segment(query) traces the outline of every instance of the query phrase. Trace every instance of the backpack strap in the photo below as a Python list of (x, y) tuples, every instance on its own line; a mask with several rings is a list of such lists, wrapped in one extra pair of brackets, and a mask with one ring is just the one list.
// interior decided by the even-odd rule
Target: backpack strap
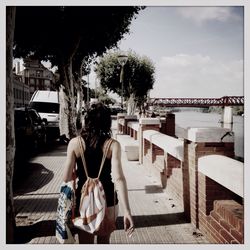
[(78, 136), (78, 142), (79, 144), (81, 157), (85, 173), (87, 178), (89, 177), (88, 174), (86, 162), (84, 155), (83, 147), (86, 149), (87, 148), (83, 146), (85, 146), (86, 146), (84, 141), (81, 136)]
[(113, 140), (111, 137), (108, 141), (105, 141), (104, 146), (104, 150), (102, 159), (98, 175), (98, 179), (100, 176), (101, 172), (103, 168), (104, 163), (108, 153), (108, 151)]
[[(108, 151), (113, 140), (111, 137), (107, 142), (107, 139), (104, 143), (104, 147), (102, 159), (100, 166), (100, 167), (97, 179), (98, 177), (99, 179), (104, 163), (107, 156)], [(85, 160), (83, 148), (87, 148), (83, 146), (85, 146), (85, 143), (81, 136), (78, 136), (78, 141), (80, 149), (80, 152), (84, 169), (87, 178), (89, 177), (88, 174), (86, 160)]]

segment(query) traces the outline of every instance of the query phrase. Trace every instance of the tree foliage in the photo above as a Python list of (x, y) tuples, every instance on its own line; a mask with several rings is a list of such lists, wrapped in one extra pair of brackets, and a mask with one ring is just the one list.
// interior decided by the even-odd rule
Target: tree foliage
[[(149, 90), (153, 88), (153, 85), (155, 80), (154, 76), (155, 68), (153, 63), (148, 57), (144, 56), (140, 56), (134, 52), (130, 51), (128, 54), (128, 58), (126, 64), (124, 65), (123, 96), (128, 100), (133, 95), (139, 106), (144, 102)], [(120, 82), (120, 77), (121, 67), (118, 61), (118, 56), (122, 53), (118, 52), (110, 52), (100, 59), (99, 63), (97, 63), (95, 70), (100, 81), (100, 83), (103, 88), (114, 92), (121, 96), (122, 92), (122, 88)]]
[(16, 24), (14, 46), (14, 56), (25, 56), (33, 52), (36, 57), (45, 60), (49, 60), (53, 65), (57, 65), (61, 62), (63, 58), (68, 58), (74, 54), (78, 60), (82, 60), (84, 56), (96, 54), (100, 55), (107, 49), (113, 47), (129, 30), (129, 26), (134, 15), (139, 11), (140, 7), (126, 7), (94, 6), (68, 6), (64, 7), (60, 6), (18, 6), (16, 13)]
[(64, 122), (69, 122), (70, 137), (74, 137), (76, 132), (75, 125), (75, 100), (76, 92), (81, 91), (81, 78), (84, 71), (86, 72), (87, 62), (94, 56), (100, 55), (108, 49), (116, 46), (118, 41), (123, 38), (124, 34), (129, 32), (129, 26), (133, 18), (142, 7), (125, 6), (119, 7), (115, 6), (27, 6), (18, 6), (16, 12), (16, 25), (14, 41), (14, 57), (24, 57), (31, 55), (41, 60), (48, 60), (54, 65), (58, 66), (58, 72), (60, 76), (60, 84), (64, 85), (66, 94), (69, 98), (68, 104), (69, 110), (68, 109), (69, 119)]

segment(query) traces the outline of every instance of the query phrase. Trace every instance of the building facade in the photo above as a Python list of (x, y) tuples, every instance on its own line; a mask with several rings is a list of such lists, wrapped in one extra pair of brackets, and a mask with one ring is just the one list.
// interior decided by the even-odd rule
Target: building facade
[(39, 60), (32, 59), (26, 58), (23, 65), (24, 69), (20, 71), (20, 62), (17, 62), (15, 66), (14, 83), (14, 103), (15, 107), (25, 106), (28, 105), (30, 99), (33, 93), (37, 90), (56, 90), (55, 81), (55, 77), (54, 73), (42, 65)]
[(29, 88), (27, 84), (23, 82), (22, 78), (23, 77), (14, 73), (13, 74), (14, 81), (13, 84), (14, 102), (14, 107), (23, 107), (28, 105), (29, 104), (30, 96)]

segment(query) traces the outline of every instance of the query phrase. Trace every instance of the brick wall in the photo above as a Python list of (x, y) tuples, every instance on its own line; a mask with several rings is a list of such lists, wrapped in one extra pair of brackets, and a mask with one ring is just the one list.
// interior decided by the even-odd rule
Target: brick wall
[(137, 121), (137, 117), (135, 116), (125, 116), (124, 119), (123, 134), (125, 134), (129, 135), (130, 133), (130, 128), (126, 125), (128, 125), (128, 122), (133, 121)]
[(167, 153), (164, 153), (163, 149), (162, 149), (155, 145), (150, 143), (147, 139), (144, 139), (144, 151), (143, 164), (148, 167), (151, 172), (160, 182), (165, 191), (171, 195), (180, 206), (183, 206), (183, 172), (181, 166), (182, 166), (182, 162), (171, 155)]
[(164, 134), (166, 134), (170, 136), (175, 136), (175, 114), (169, 113), (170, 114), (166, 114), (165, 121), (164, 120), (161, 124), (160, 132)]
[(158, 131), (160, 130), (159, 124), (140, 124), (139, 126), (139, 130), (136, 137), (138, 137), (139, 145), (139, 160), (140, 164), (144, 163), (143, 160), (145, 154), (144, 143), (143, 135), (143, 131), (149, 130), (153, 130)]
[(166, 188), (166, 192), (172, 196), (175, 200), (175, 201), (179, 206), (183, 207), (183, 173), (181, 168), (173, 168), (172, 171), (171, 175), (167, 178)]
[(117, 133), (119, 134), (123, 132), (123, 125), (120, 123), (123, 119), (124, 121), (125, 114), (123, 113), (118, 113), (117, 116)]
[(198, 158), (206, 155), (223, 155), (234, 158), (234, 142), (194, 142), (184, 138), (184, 161), (182, 162), (171, 155), (165, 152), (163, 157), (163, 150), (156, 146), (151, 144), (148, 140), (144, 139), (143, 162), (148, 167), (158, 169), (161, 174), (161, 179), (165, 181), (165, 190), (173, 196), (183, 206), (186, 217), (196, 228), (200, 229), (203, 234), (207, 235), (207, 238), (213, 243), (244, 243), (244, 231), (243, 224), (244, 220), (243, 207), (243, 199), (218, 183), (199, 172), (198, 171)]
[(226, 244), (224, 243), (235, 244), (244, 244), (244, 213), (242, 205), (233, 200), (215, 200), (214, 203), (214, 207), (208, 215), (203, 214), (200, 223), (200, 230), (204, 233), (211, 243), (219, 243)]
[[(190, 206), (190, 218), (192, 223), (195, 227), (199, 228), (199, 219), (198, 217), (199, 211), (198, 196), (199, 198), (198, 181), (198, 158), (205, 155), (217, 154), (218, 155), (224, 155), (230, 157), (234, 157), (234, 143), (224, 143), (220, 142), (212, 143), (201, 143), (191, 142), (185, 141), (189, 145), (185, 148), (188, 152), (186, 154), (184, 153), (185, 157), (184, 162), (186, 161), (188, 165), (189, 184)], [(210, 203), (210, 209), (212, 206)]]
[(166, 177), (166, 187), (165, 191), (175, 197), (177, 204), (178, 202), (180, 206), (183, 206), (183, 173), (181, 168), (182, 166), (182, 162), (171, 155), (167, 153), (165, 153), (165, 169), (164, 174)]
[(153, 144), (152, 147), (152, 153), (151, 151), (152, 155), (152, 163), (154, 163), (156, 159), (156, 156), (159, 155), (164, 155), (164, 151), (159, 147)]
[(144, 149), (143, 152), (143, 156), (146, 156), (146, 154), (150, 154), (152, 158), (151, 149), (151, 143), (146, 139), (144, 139), (143, 148)]
[(188, 148), (189, 150), (189, 145), (191, 142), (186, 139), (184, 141), (184, 161), (182, 167), (183, 185), (183, 204), (185, 217), (186, 217), (189, 222), (191, 220), (190, 213), (190, 187), (189, 168), (189, 159), (188, 154), (189, 156)]
[(138, 137), (137, 138), (137, 133), (139, 133), (135, 130), (133, 130), (133, 137), (136, 141)]

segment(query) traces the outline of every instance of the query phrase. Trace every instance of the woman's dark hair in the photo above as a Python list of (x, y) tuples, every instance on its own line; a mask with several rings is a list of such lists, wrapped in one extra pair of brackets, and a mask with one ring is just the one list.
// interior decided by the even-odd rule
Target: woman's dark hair
[(111, 121), (112, 123), (110, 109), (102, 103), (98, 102), (91, 105), (92, 106), (88, 109), (84, 119), (84, 126), (82, 131), (82, 135), (86, 142), (90, 147), (92, 147), (96, 148), (97, 145), (100, 144), (102, 145), (106, 139), (111, 137), (112, 132), (111, 131)]

